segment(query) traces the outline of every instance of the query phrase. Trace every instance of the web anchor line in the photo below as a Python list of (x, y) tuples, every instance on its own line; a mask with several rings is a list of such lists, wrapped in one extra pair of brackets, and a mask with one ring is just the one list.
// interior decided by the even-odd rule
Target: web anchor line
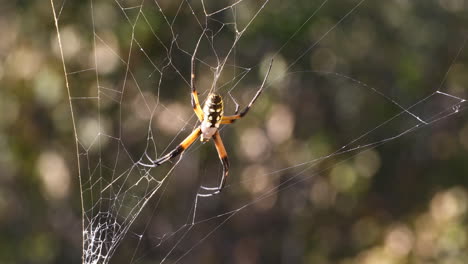
[(459, 100), (460, 100), (461, 103), (465, 102), (467, 100), (447, 93), (439, 91), (436, 91), (436, 93), (441, 94), (454, 99)]

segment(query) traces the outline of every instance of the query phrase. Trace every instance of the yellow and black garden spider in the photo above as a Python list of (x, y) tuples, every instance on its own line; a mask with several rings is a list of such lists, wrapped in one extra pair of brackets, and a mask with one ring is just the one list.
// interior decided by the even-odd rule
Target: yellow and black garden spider
[(191, 89), (191, 102), (193, 109), (201, 124), (186, 138), (174, 149), (170, 152), (162, 157), (153, 161), (150, 158), (151, 164), (145, 164), (140, 161), (139, 164), (146, 167), (156, 167), (171, 159), (176, 157), (182, 153), (195, 142), (199, 135), (202, 142), (206, 142), (213, 138), (218, 154), (223, 166), (223, 173), (221, 181), (218, 187), (200, 187), (206, 190), (215, 192), (213, 194), (219, 193), (223, 189), (228, 175), (229, 163), (226, 151), (222, 140), (218, 131), (220, 124), (230, 124), (246, 115), (253, 104), (262, 92), (272, 66), (272, 61), (271, 61), (267, 72), (260, 87), (253, 98), (247, 106), (239, 113), (239, 109), (237, 105), (234, 115), (228, 116), (224, 116), (223, 105), (223, 101), (221, 96), (215, 93), (210, 93), (206, 100), (203, 108), (201, 107), (195, 85), (195, 75), (194, 71), (195, 65), (195, 55), (198, 47), (198, 43), (192, 57), (191, 64), (191, 79), (190, 83)]

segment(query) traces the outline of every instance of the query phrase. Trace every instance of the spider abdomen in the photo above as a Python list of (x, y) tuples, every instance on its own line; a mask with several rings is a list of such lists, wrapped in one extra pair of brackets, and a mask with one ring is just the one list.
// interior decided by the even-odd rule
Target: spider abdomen
[(210, 124), (210, 127), (219, 127), (223, 114), (223, 102), (221, 96), (220, 96), (216, 94), (209, 94), (209, 95), (203, 109), (204, 119), (203, 117), (203, 122), (206, 122)]
[(223, 115), (223, 102), (221, 96), (216, 94), (212, 93), (208, 95), (208, 97), (203, 108), (203, 120), (201, 125), (201, 129), (202, 133), (201, 138), (202, 141), (206, 141), (210, 139), (218, 129), (222, 119)]

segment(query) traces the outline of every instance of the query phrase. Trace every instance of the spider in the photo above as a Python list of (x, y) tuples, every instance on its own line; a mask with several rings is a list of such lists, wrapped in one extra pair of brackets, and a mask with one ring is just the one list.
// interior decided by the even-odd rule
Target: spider
[(223, 173), (221, 181), (217, 187), (207, 187), (201, 186), (202, 189), (215, 192), (213, 194), (219, 193), (224, 188), (229, 168), (229, 163), (226, 150), (218, 130), (221, 124), (231, 124), (245, 116), (254, 103), (262, 92), (272, 66), (273, 60), (271, 60), (268, 70), (259, 89), (248, 105), (239, 113), (239, 108), (236, 102), (236, 109), (234, 115), (226, 116), (224, 114), (223, 101), (221, 96), (215, 93), (210, 93), (205, 102), (203, 108), (201, 107), (195, 85), (194, 61), (196, 49), (192, 58), (191, 73), (191, 104), (196, 115), (201, 123), (197, 128), (192, 131), (190, 135), (181, 142), (177, 147), (167, 154), (155, 160), (150, 160), (152, 164), (138, 163), (146, 167), (157, 167), (165, 162), (174, 158), (181, 154), (197, 140), (198, 136), (203, 143), (213, 139), (220, 160), (223, 166)]

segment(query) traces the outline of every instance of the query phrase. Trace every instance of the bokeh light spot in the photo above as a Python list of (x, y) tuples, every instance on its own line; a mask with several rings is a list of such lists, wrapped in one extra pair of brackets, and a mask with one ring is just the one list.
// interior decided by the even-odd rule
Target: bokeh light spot
[(267, 130), (269, 138), (275, 143), (278, 144), (282, 143), (291, 137), (293, 132), (294, 126), (294, 116), (289, 107), (282, 105), (274, 105), (267, 122)]
[(254, 161), (259, 159), (267, 152), (269, 142), (265, 134), (261, 129), (257, 128), (250, 128), (245, 130), (242, 134), (240, 139), (241, 141), (241, 147), (242, 151), (248, 159)]
[(454, 188), (447, 191), (437, 193), (434, 197), (431, 202), (431, 214), (434, 220), (438, 222), (445, 222), (452, 219), (465, 213), (467, 209), (467, 194), (465, 190), (460, 188)]
[(369, 178), (375, 175), (375, 174), (379, 169), (381, 165), (381, 160), (379, 154), (373, 149), (369, 149), (363, 152), (362, 152), (355, 156), (354, 161), (355, 168), (359, 175)]
[(36, 76), (34, 80), (34, 91), (36, 99), (41, 103), (45, 105), (51, 106), (55, 106), (62, 98), (64, 90), (63, 87), (63, 79), (54, 71), (48, 68), (43, 68)]
[(154, 116), (155, 120), (155, 124), (157, 128), (167, 134), (173, 135), (179, 131), (186, 123), (189, 120), (190, 116), (193, 112), (191, 108), (187, 108), (187, 106), (180, 103), (172, 103), (167, 105), (167, 106), (163, 104), (159, 104), (159, 107), (164, 108), (161, 112)]
[(403, 257), (409, 254), (413, 247), (414, 241), (414, 236), (411, 230), (407, 226), (403, 225), (399, 225), (390, 229), (385, 239), (385, 250), (390, 254), (396, 257)]
[(327, 208), (331, 206), (332, 206), (335, 201), (336, 197), (336, 193), (334, 190), (326, 180), (322, 179), (317, 179), (313, 185), (312, 186), (310, 192), (310, 199), (314, 204), (316, 206), (319, 208)]
[(334, 187), (339, 191), (341, 191), (345, 192), (350, 190), (356, 182), (357, 178), (356, 172), (354, 168), (348, 164), (346, 163), (340, 163), (332, 169), (330, 174), (331, 178), (331, 182)]
[(51, 151), (47, 151), (42, 153), (39, 157), (37, 164), (37, 168), (39, 173), (40, 178), (42, 181), (45, 194), (50, 198), (57, 200), (65, 199), (69, 194), (70, 190), (70, 182), (71, 182), (69, 170), (64, 160), (61, 156), (56, 153)]

